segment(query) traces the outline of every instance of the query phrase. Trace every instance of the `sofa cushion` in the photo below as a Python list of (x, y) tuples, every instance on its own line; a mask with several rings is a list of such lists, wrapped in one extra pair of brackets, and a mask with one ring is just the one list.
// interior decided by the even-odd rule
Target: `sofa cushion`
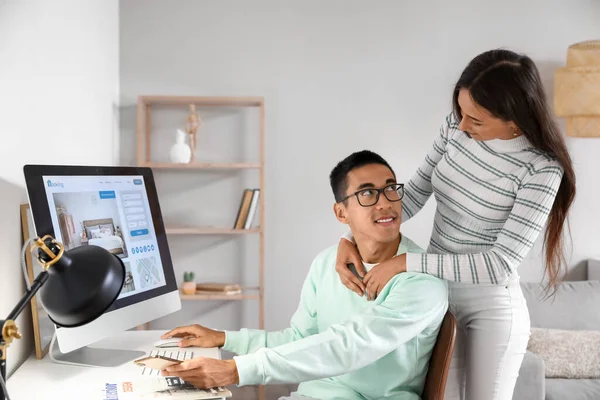
[(580, 379), (546, 379), (546, 400), (595, 400), (600, 399), (600, 380)]
[(600, 379), (600, 335), (600, 331), (577, 331), (535, 328), (531, 328), (531, 334), (527, 349), (537, 355), (544, 360), (545, 368), (545, 376), (549, 378), (594, 379)]
[(600, 303), (600, 281), (573, 281), (560, 283), (556, 295), (544, 300), (544, 285), (537, 283), (522, 282), (521, 286), (529, 310), (532, 327), (571, 330), (600, 330), (600, 313), (597, 308)]

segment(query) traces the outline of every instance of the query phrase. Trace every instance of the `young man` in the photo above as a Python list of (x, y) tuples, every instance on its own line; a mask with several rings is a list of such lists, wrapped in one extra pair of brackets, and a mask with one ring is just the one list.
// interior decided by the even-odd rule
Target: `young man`
[[(176, 328), (162, 337), (195, 337), (181, 341), (180, 346), (220, 347), (238, 354), (233, 360), (193, 359), (164, 371), (163, 375), (176, 375), (199, 387), (283, 383), (301, 383), (290, 399), (362, 399), (366, 398), (389, 399), (420, 399), (431, 353), (443, 318), (447, 309), (447, 290), (444, 282), (429, 275), (409, 272), (397, 275), (381, 290), (374, 301), (357, 296), (343, 285), (335, 271), (337, 244), (321, 252), (314, 260), (303, 286), (300, 303), (289, 328), (276, 332), (243, 329), (236, 332), (220, 332), (196, 325)], [(339, 221), (349, 225), (367, 271), (377, 267), (378, 263), (407, 252), (423, 252), (412, 241), (399, 233), (402, 211), (403, 186), (397, 183), (393, 170), (383, 158), (369, 151), (362, 151), (345, 158), (331, 171), (330, 180), (335, 199), (334, 212)]]

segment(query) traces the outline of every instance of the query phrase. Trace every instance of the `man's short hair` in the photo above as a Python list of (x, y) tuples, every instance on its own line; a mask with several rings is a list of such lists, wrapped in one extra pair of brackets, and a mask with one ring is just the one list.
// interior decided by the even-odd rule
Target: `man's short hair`
[(336, 202), (340, 202), (345, 197), (348, 186), (347, 176), (349, 172), (357, 168), (372, 164), (380, 164), (385, 166), (390, 169), (395, 178), (395, 173), (386, 160), (379, 155), (369, 150), (365, 150), (353, 153), (337, 164), (330, 173), (330, 183)]

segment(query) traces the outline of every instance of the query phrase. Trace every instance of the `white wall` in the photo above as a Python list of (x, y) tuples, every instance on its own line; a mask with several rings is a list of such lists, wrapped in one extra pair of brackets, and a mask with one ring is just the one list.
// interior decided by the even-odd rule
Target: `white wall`
[[(482, 51), (504, 46), (529, 55), (537, 62), (551, 96), (554, 70), (565, 62), (567, 46), (575, 42), (600, 37), (600, 2), (592, 0), (552, 0), (485, 2), (475, 0), (406, 2), (394, 1), (265, 1), (121, 0), (121, 130), (122, 162), (135, 163), (135, 102), (138, 94), (193, 95), (258, 95), (266, 97), (267, 170), (266, 183), (266, 316), (268, 329), (284, 328), (296, 306), (301, 285), (313, 257), (323, 248), (337, 242), (344, 228), (337, 223), (331, 211), (333, 199), (327, 177), (335, 163), (353, 151), (368, 148), (378, 152), (391, 162), (402, 182), (410, 178), (429, 148), (444, 116), (449, 112), (452, 86), (470, 59)], [(568, 139), (577, 168), (579, 195), (572, 214), (573, 245), (572, 266), (587, 258), (600, 256), (600, 210), (596, 202), (600, 194), (597, 175), (600, 139)], [(416, 218), (403, 226), (404, 232), (425, 247), (432, 227), (433, 200)], [(539, 252), (533, 252), (520, 272), (525, 280), (540, 279)], [(176, 261), (184, 259), (197, 242), (188, 237), (186, 247), (174, 241)], [(224, 314), (212, 314), (209, 323), (222, 327)], [(190, 179), (170, 176), (168, 189), (177, 189), (177, 179)], [(185, 307), (204, 310), (210, 306), (197, 303)], [(226, 261), (213, 268), (231, 268)], [(169, 323), (189, 322), (172, 318)], [(203, 262), (199, 251), (196, 262)]]
[[(18, 205), (26, 201), (22, 168), (27, 163), (74, 164), (114, 164), (119, 151), (118, 112), (118, 3), (114, 0), (96, 0), (92, 1), (64, 0), (51, 1), (37, 0), (20, 1), (9, 0), (0, 2), (0, 133), (2, 140), (0, 147), (0, 251), (2, 257), (0, 264), (0, 316), (5, 317), (25, 291), (19, 260), (22, 241)], [(18, 321), (25, 337), (8, 348), (8, 372), (13, 371), (33, 349), (30, 314), (27, 310)]]

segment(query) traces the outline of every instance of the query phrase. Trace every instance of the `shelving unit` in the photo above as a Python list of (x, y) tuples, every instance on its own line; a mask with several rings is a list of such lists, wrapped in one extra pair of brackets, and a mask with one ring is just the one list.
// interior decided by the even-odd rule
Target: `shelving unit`
[(154, 169), (181, 169), (185, 170), (202, 169), (233, 169), (231, 170), (240, 169), (261, 169), (261, 163), (197, 163), (183, 164), (161, 163), (157, 163), (147, 162), (140, 165)]
[(240, 300), (258, 300), (260, 287), (242, 287), (242, 293), (229, 295), (225, 294), (204, 294), (186, 295), (182, 294), (181, 297), (182, 300)]
[(223, 228), (201, 227), (184, 227), (166, 226), (166, 233), (169, 235), (239, 235), (257, 233), (261, 232), (261, 228), (253, 229), (235, 229)]
[[(168, 236), (183, 235), (210, 235), (217, 236), (224, 235), (231, 236), (255, 234), (259, 236), (259, 274), (258, 281), (260, 286), (243, 288), (242, 293), (233, 295), (219, 294), (203, 294), (187, 295), (181, 294), (181, 299), (185, 301), (206, 301), (211, 300), (230, 301), (257, 300), (259, 304), (259, 329), (264, 329), (264, 197), (264, 138), (265, 124), (264, 101), (263, 97), (205, 97), (183, 96), (139, 96), (137, 114), (137, 165), (151, 168), (155, 170), (167, 170), (190, 171), (184, 173), (198, 173), (203, 171), (220, 170), (257, 170), (259, 174), (259, 184), (260, 194), (258, 227), (250, 229), (234, 229), (226, 227), (198, 226), (166, 226), (166, 232)], [(237, 108), (254, 107), (259, 109), (259, 162), (206, 162), (198, 161), (187, 164), (180, 164), (160, 162), (155, 162), (151, 160), (152, 111), (153, 107), (170, 106), (179, 106), (186, 107), (193, 103), (200, 112), (203, 107), (232, 107)]]

